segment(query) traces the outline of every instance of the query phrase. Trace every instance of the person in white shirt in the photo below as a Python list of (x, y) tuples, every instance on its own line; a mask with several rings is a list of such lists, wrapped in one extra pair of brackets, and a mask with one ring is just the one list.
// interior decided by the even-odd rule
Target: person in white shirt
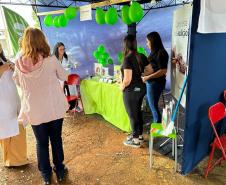
[(28, 164), (27, 154), (26, 135), (26, 131), (23, 125), (25, 123), (19, 123), (17, 118), (20, 108), (20, 99), (17, 90), (16, 86), (12, 78), (14, 66), (5, 57), (0, 43), (0, 54), (1, 52), (0, 61), (0, 148), (2, 151), (3, 165), (7, 167), (14, 166), (20, 166)]
[[(65, 46), (62, 42), (58, 42), (54, 47), (53, 53), (62, 65), (64, 69), (70, 72), (72, 68), (76, 68), (78, 62), (72, 62), (69, 58), (65, 50)], [(69, 112), (75, 109), (75, 111), (80, 112), (81, 110), (79, 106), (78, 107), (78, 102), (75, 100), (71, 100), (73, 101), (69, 101), (70, 108), (69, 106)], [(63, 86), (64, 92), (66, 96), (70, 96), (70, 89), (66, 81), (65, 81)], [(76, 91), (75, 93), (77, 93)]]

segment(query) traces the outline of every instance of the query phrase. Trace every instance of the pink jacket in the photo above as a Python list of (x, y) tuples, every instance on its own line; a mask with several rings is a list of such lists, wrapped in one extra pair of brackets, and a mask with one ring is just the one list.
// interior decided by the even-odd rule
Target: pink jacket
[(40, 55), (39, 62), (35, 65), (33, 65), (31, 59), (27, 58), (20, 58), (17, 62), (16, 60), (15, 71), (13, 77), (16, 84), (21, 87), (22, 93), (21, 108), (18, 120), (24, 123), (29, 123), (33, 125), (38, 125), (42, 123), (46, 123), (58, 119), (63, 118), (68, 108), (68, 104), (62, 88), (61, 88), (59, 80), (63, 81), (67, 80), (68, 75), (59, 62), (55, 56), (45, 58), (43, 59)]

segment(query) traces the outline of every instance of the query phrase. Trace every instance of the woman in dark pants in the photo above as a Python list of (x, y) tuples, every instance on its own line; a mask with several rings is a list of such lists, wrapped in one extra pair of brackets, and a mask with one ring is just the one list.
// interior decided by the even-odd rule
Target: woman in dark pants
[(166, 81), (167, 66), (169, 57), (162, 43), (160, 36), (157, 32), (152, 32), (147, 35), (147, 47), (151, 50), (151, 54), (149, 55), (148, 60), (152, 67), (154, 72), (152, 74), (142, 77), (144, 83), (145, 82), (146, 82), (147, 94), (147, 98), (153, 117), (153, 122), (155, 122), (160, 123), (162, 119), (161, 114), (158, 107), (159, 98), (165, 87)]
[(128, 146), (139, 148), (143, 139), (142, 132), (143, 134), (143, 123), (141, 109), (143, 98), (146, 93), (146, 89), (145, 85), (142, 81), (142, 73), (147, 72), (149, 75), (152, 71), (151, 66), (148, 62), (147, 58), (142, 54), (137, 53), (137, 44), (136, 37), (132, 35), (127, 35), (124, 39), (124, 60), (121, 68), (122, 76), (122, 82), (120, 88), (123, 92), (123, 99), (125, 107), (129, 117), (132, 130), (132, 134), (124, 141), (124, 144)]

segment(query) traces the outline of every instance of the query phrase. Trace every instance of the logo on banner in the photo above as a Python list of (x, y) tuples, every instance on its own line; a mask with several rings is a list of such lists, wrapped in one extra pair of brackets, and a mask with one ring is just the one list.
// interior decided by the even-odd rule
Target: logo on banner
[(25, 29), (25, 26), (23, 24), (16, 22), (18, 23), (14, 23), (13, 26), (15, 30), (15, 31), (17, 34), (17, 35), (21, 37), (22, 36)]

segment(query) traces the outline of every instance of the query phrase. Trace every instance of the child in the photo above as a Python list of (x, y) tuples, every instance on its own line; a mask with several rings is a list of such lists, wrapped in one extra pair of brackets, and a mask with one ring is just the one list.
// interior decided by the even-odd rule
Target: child
[(52, 169), (49, 158), (49, 138), (51, 142), (53, 159), (55, 173), (59, 182), (63, 181), (68, 170), (63, 163), (64, 159), (63, 145), (61, 136), (63, 120), (65, 113), (68, 108), (68, 105), (65, 97), (63, 91), (60, 86), (59, 80), (64, 81), (67, 79), (68, 75), (55, 56), (50, 57), (50, 48), (42, 31), (36, 28), (27, 28), (24, 33), (22, 43), (22, 50), (21, 57), (16, 62), (14, 76), (14, 80), (18, 86), (21, 86), (23, 97), (21, 104), (21, 108), (19, 116), (19, 120), (26, 122), (31, 124), (37, 143), (37, 149), (38, 167), (44, 180), (44, 184), (51, 184)]

